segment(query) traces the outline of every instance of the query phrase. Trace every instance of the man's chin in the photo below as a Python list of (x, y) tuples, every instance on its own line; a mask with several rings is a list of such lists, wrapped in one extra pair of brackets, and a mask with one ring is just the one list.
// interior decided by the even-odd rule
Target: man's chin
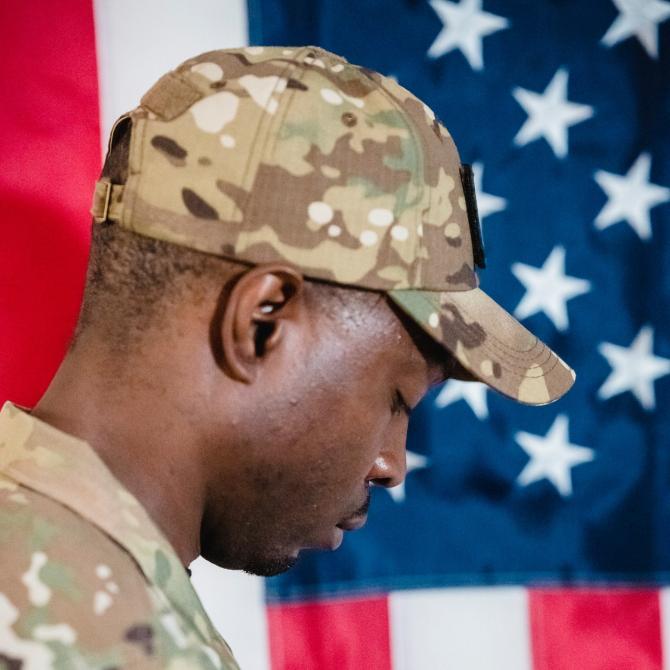
[(298, 562), (298, 554), (286, 557), (280, 557), (256, 559), (246, 564), (243, 568), (244, 572), (254, 575), (265, 577), (269, 577), (277, 575), (287, 571), (293, 567)]

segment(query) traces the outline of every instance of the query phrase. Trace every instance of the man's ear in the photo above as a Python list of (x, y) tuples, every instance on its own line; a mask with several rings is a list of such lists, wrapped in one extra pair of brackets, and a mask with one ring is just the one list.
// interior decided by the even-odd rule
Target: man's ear
[(218, 342), (217, 360), (233, 378), (249, 384), (255, 379), (258, 362), (276, 347), (282, 338), (287, 320), (296, 319), (302, 306), (304, 280), (301, 273), (288, 264), (267, 264), (255, 266), (240, 276), (227, 294), (224, 305), (217, 312), (218, 316), (213, 324), (215, 347)]

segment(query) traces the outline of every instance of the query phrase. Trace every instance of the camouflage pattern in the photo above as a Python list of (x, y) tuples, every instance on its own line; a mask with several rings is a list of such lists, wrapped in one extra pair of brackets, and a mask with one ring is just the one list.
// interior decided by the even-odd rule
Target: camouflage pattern
[[(547, 347), (533, 345), (519, 353), (516, 347), (528, 334), (518, 323), (509, 333), (511, 339), (496, 340), (498, 309), (480, 311), (474, 328), (483, 331), (478, 339), (451, 329), (453, 311), (445, 306), (454, 294), (480, 296), (473, 252), (472, 217), (468, 216), (459, 155), (450, 134), (430, 108), (395, 81), (316, 47), (252, 47), (209, 52), (190, 59), (160, 79), (142, 98), (141, 105), (116, 123), (132, 123), (128, 182), (124, 185), (97, 182), (92, 212), (97, 221), (112, 220), (138, 233), (220, 256), (255, 263), (283, 261), (296, 265), (307, 277), (390, 292), (417, 322), (447, 347), (475, 375), (504, 394), (537, 405), (560, 397), (572, 384), (575, 376)], [(435, 305), (439, 325), (434, 327), (415, 315), (413, 295), (420, 289)], [(499, 363), (490, 375), (483, 374), (479, 360)]]
[[(504, 394), (524, 404), (538, 405), (547, 404), (564, 393), (574, 383), (575, 373), (561, 359), (536, 337), (521, 325), (480, 289), (463, 292), (390, 291), (390, 296), (404, 311), (420, 323), (426, 331), (446, 346), (466, 369)], [(492, 322), (496, 324), (495, 330), (486, 331), (481, 324)]]
[(239, 668), (228, 646), (213, 628), (176, 554), (139, 502), (118, 482), (89, 445), (42, 422), (8, 402), (0, 413), (0, 542), (2, 561), (0, 572), (0, 668), (15, 670), (60, 670), (134, 668), (181, 670), (197, 669), (226, 670)]

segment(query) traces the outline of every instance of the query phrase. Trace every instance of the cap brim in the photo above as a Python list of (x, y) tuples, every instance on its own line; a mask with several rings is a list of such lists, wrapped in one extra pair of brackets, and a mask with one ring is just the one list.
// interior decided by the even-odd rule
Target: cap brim
[(528, 405), (542, 405), (555, 401), (567, 392), (576, 380), (575, 372), (555, 353), (479, 288), (466, 291), (441, 292), (417, 290), (393, 290), (388, 292), (389, 297), (429, 335), (444, 346), (473, 377), (514, 400)]

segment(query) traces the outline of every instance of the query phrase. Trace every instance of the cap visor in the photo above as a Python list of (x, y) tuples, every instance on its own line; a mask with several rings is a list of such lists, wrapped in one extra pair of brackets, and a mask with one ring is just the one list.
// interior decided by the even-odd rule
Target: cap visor
[(389, 297), (426, 332), (448, 350), (469, 373), (492, 388), (519, 402), (530, 405), (542, 405), (555, 401), (567, 392), (573, 384), (576, 376), (574, 371), (556, 354), (479, 288), (467, 291), (440, 292), (416, 290), (393, 290), (388, 292)]

